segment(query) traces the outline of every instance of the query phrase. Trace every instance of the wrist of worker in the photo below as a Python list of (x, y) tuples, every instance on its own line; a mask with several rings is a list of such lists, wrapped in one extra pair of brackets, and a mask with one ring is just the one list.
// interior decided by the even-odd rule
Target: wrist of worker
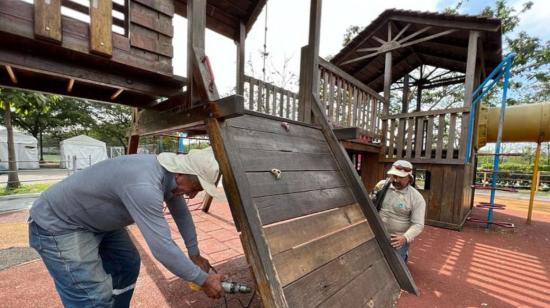
[(198, 256), (200, 255), (200, 251), (198, 245), (194, 245), (192, 246), (188, 246), (186, 247), (188, 252), (188, 256), (191, 257)]

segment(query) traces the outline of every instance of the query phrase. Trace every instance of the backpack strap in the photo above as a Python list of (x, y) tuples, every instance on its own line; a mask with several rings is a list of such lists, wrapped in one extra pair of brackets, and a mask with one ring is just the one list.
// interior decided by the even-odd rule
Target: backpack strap
[(388, 190), (391, 183), (392, 182), (388, 179), (387, 178), (386, 182), (381, 190), (376, 193), (375, 202), (375, 204), (377, 211), (380, 211), (381, 207), (387, 191)]

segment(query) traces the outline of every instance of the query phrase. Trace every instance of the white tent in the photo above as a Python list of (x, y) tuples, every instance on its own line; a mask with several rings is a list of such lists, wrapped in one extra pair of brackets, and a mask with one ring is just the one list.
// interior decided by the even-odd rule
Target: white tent
[[(15, 153), (18, 169), (39, 169), (37, 140), (35, 137), (23, 133), (14, 129), (13, 132), (14, 137)], [(4, 126), (0, 126), (0, 169), (4, 170), (8, 170), (8, 153), (7, 130)]]
[(73, 157), (76, 156), (76, 169), (82, 169), (92, 165), (100, 161), (107, 159), (106, 143), (84, 135), (81, 135), (66, 139), (60, 142), (61, 167), (64, 168), (73, 168)]

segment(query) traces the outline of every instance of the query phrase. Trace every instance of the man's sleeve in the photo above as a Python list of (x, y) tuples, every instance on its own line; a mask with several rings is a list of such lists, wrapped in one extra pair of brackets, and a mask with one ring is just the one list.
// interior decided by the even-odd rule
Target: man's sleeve
[(172, 239), (169, 227), (164, 217), (162, 209), (163, 201), (163, 194), (161, 190), (148, 184), (126, 186), (121, 193), (122, 200), (144, 237), (146, 242), (154, 256), (159, 261), (174, 274), (188, 281), (194, 282), (200, 285), (204, 283), (208, 275), (203, 271), (188, 258), (175, 243)]
[(200, 254), (198, 244), (195, 226), (190, 212), (188, 207), (183, 197), (179, 196), (173, 196), (172, 198), (166, 201), (167, 205), (180, 233), (184, 239), (186, 247), (188, 251), (189, 256), (195, 256)]
[(426, 204), (424, 199), (420, 193), (413, 195), (414, 200), (413, 201), (411, 215), (411, 225), (408, 230), (404, 234), (405, 238), (407, 239), (407, 243), (411, 243), (417, 235), (418, 236), (422, 231), (424, 227), (425, 213)]

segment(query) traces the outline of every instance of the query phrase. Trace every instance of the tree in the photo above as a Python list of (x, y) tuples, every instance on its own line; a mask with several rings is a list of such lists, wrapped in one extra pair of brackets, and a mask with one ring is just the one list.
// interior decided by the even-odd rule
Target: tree
[(4, 123), (6, 127), (7, 133), (8, 155), (8, 181), (6, 187), (8, 189), (13, 189), (17, 188), (21, 186), (17, 171), (17, 165), (15, 153), (15, 147), (13, 134), (13, 130), (11, 118), (11, 110), (10, 101), (15, 98), (16, 94), (12, 90), (0, 89), (0, 98), (1, 104), (4, 109)]
[(13, 100), (11, 100), (11, 104), (13, 111), (13, 124), (21, 128), (29, 133), (39, 140), (40, 144), (40, 160), (43, 161), (43, 134), (50, 132), (62, 130), (69, 131), (73, 131), (90, 127), (94, 122), (89, 109), (89, 105), (77, 99), (55, 95), (49, 95), (36, 92), (28, 92), (16, 90), (10, 90), (13, 95)]
[(106, 144), (123, 146), (126, 154), (128, 137), (128, 130), (130, 129), (131, 121), (131, 108), (126, 106), (96, 103), (93, 103), (92, 106), (94, 122), (91, 128), (90, 135), (107, 143)]

